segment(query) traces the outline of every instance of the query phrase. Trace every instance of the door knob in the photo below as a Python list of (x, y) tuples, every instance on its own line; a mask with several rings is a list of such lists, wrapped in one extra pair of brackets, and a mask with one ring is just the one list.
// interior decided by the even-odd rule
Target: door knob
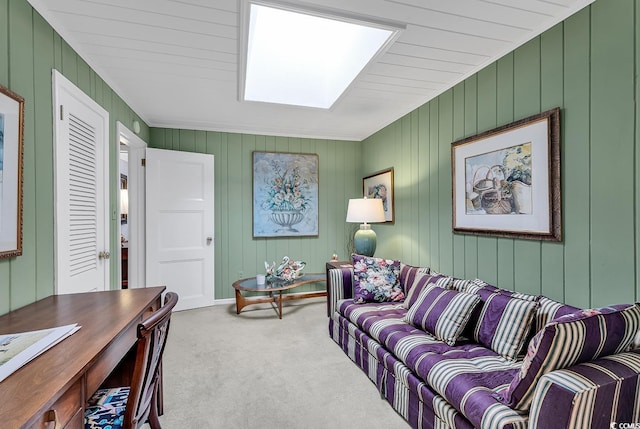
[(98, 253), (98, 258), (101, 259), (109, 259), (110, 257), (110, 252), (104, 251)]
[(207, 245), (210, 245), (212, 243), (213, 239), (212, 237), (207, 237), (206, 239)]

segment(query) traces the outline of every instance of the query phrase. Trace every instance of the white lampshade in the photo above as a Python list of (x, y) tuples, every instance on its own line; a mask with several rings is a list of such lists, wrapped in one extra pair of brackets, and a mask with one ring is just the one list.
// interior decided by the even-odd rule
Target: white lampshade
[(357, 223), (364, 223), (385, 222), (385, 215), (383, 205), (381, 199), (375, 199), (362, 198), (358, 199), (349, 199), (346, 222)]

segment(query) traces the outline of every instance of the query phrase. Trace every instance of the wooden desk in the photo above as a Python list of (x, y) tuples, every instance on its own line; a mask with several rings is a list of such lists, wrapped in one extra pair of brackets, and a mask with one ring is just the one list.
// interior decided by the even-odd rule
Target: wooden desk
[(16, 310), (0, 317), (0, 333), (22, 332), (76, 323), (82, 326), (80, 330), (18, 370), (0, 383), (0, 426), (4, 428), (44, 428), (56, 413), (60, 428), (84, 428), (84, 405), (91, 394), (95, 392), (135, 343), (137, 326), (148, 314), (161, 306), (161, 294), (165, 287), (150, 288), (51, 296)]

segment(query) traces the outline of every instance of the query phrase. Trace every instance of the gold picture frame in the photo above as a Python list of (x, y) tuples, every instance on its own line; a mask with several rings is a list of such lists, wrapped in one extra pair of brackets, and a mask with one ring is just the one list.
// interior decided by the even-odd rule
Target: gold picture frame
[(0, 84), (0, 258), (16, 257), (22, 255), (23, 203), (23, 144), (24, 122), (24, 98)]

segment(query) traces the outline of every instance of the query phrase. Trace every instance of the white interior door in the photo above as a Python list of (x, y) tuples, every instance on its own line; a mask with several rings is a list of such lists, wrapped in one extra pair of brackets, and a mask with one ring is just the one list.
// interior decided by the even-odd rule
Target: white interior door
[(60, 294), (106, 290), (109, 284), (109, 226), (108, 217), (109, 203), (108, 170), (109, 115), (106, 111), (61, 74), (54, 69), (53, 74), (54, 118), (55, 136), (54, 144), (55, 168), (55, 233), (56, 293)]
[(178, 293), (180, 297), (176, 310), (181, 310), (212, 305), (214, 304), (214, 161), (213, 155), (154, 149), (148, 148), (146, 152), (146, 230), (147, 252), (146, 275), (147, 285), (166, 285), (167, 289)]

